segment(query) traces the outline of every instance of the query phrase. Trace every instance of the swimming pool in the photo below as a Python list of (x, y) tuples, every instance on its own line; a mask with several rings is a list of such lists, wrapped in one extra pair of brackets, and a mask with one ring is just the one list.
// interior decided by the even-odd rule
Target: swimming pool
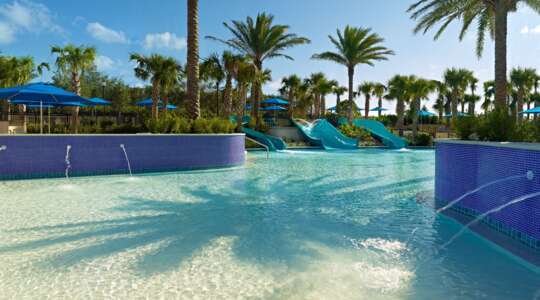
[(294, 151), (272, 154), (268, 161), (264, 153), (250, 152), (246, 166), (227, 169), (144, 175), (131, 178), (125, 176), (0, 182), (0, 298), (118, 298), (257, 299), (532, 299), (540, 295), (540, 272), (476, 235), (467, 232), (444, 250), (440, 247), (463, 227), (449, 218), (435, 214), (433, 207), (434, 170), (434, 152), (429, 150), (405, 152), (373, 149), (346, 152)]

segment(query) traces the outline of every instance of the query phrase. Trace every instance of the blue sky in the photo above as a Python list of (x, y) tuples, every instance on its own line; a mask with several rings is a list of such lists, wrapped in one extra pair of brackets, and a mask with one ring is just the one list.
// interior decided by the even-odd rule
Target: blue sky
[[(357, 69), (355, 85), (365, 80), (386, 82), (393, 74), (414, 74), (432, 79), (440, 79), (445, 68), (452, 66), (472, 69), (482, 81), (492, 78), (493, 46), (491, 40), (487, 46), (483, 58), (478, 60), (474, 51), (475, 33), (471, 32), (461, 43), (457, 38), (458, 27), (454, 26), (438, 41), (434, 42), (431, 35), (413, 35), (414, 23), (405, 11), (412, 0), (386, 0), (382, 1), (362, 0), (236, 0), (219, 1), (200, 0), (201, 57), (224, 49), (219, 43), (203, 39), (206, 34), (226, 38), (230, 36), (221, 23), (225, 21), (241, 19), (262, 12), (273, 14), (277, 23), (290, 25), (292, 32), (311, 39), (312, 44), (294, 48), (287, 51), (295, 60), (276, 59), (267, 62), (265, 67), (272, 69), (273, 81), (265, 87), (266, 92), (276, 91), (282, 77), (294, 73), (304, 76), (320, 71), (345, 85), (347, 80), (345, 69), (332, 63), (310, 60), (311, 54), (332, 49), (327, 36), (346, 25), (369, 27), (386, 39), (386, 45), (397, 53), (389, 61), (377, 63), (374, 67), (362, 66)], [(71, 43), (96, 46), (99, 53), (97, 64), (100, 71), (122, 78), (131, 85), (144, 84), (133, 77), (132, 65), (128, 60), (129, 52), (158, 53), (173, 56), (185, 63), (186, 9), (186, 0), (110, 0), (76, 1), (54, 0), (0, 0), (0, 51), (7, 55), (33, 55), (37, 62), (45, 61), (53, 62), (54, 58), (49, 53), (51, 45)], [(509, 22), (509, 67), (523, 66), (540, 68), (540, 17), (528, 9), (521, 9), (519, 13), (511, 15)], [(335, 98), (330, 96), (328, 106), (333, 104)], [(386, 104), (390, 109), (394, 104)]]

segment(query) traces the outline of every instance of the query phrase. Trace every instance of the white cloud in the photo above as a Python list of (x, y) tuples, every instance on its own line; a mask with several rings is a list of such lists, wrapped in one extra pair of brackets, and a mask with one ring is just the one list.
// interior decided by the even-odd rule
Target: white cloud
[(125, 35), (122, 31), (116, 31), (105, 26), (97, 22), (92, 22), (87, 25), (86, 29), (89, 34), (94, 38), (101, 41), (108, 43), (120, 43), (125, 44), (129, 42)]
[(144, 47), (147, 49), (167, 49), (178, 50), (182, 49), (186, 47), (186, 39), (178, 37), (174, 34), (169, 32), (165, 32), (163, 33), (155, 33), (147, 34), (144, 41)]
[(280, 80), (277, 80), (273, 81), (266, 83), (263, 87), (264, 92), (268, 94), (278, 94), (280, 89), (282, 85)]
[(40, 3), (33, 2), (28, 0), (16, 0), (10, 3), (5, 3), (0, 5), (0, 35), (0, 41), (7, 43), (14, 41), (16, 32), (31, 32), (38, 33), (44, 31), (58, 33), (63, 33), (63, 29), (53, 21), (53, 17), (48, 7)]
[(13, 29), (9, 24), (2, 22), (0, 22), (0, 44), (8, 44), (12, 43), (15, 37), (14, 36), (15, 34)]
[(100, 56), (97, 56), (94, 63), (99, 71), (105, 71), (113, 69), (115, 63), (112, 59), (108, 57), (103, 55), (98, 55)]
[(520, 33), (525, 35), (528, 34), (540, 34), (540, 25), (538, 25), (536, 26), (531, 28), (527, 26), (524, 26), (520, 31)]

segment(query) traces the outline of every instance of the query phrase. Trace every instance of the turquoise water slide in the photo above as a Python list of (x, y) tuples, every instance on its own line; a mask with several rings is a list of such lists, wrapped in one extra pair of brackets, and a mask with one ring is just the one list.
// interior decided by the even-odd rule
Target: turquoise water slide
[(340, 149), (348, 150), (349, 149), (358, 149), (358, 140), (350, 138), (344, 135), (327, 121), (323, 119), (317, 120), (312, 123), (299, 119), (294, 121), (295, 124), (300, 130), (304, 136), (312, 145), (319, 146), (327, 150)]
[(352, 122), (354, 126), (362, 128), (370, 132), (372, 135), (381, 140), (384, 145), (391, 148), (399, 149), (407, 147), (407, 142), (403, 139), (393, 134), (385, 128), (385, 126), (380, 122), (372, 120), (356, 119)]
[(265, 145), (269, 148), (270, 151), (284, 150), (288, 148), (285, 142), (280, 138), (264, 134), (260, 132), (244, 127), (242, 127), (242, 131), (250, 138), (255, 140)]

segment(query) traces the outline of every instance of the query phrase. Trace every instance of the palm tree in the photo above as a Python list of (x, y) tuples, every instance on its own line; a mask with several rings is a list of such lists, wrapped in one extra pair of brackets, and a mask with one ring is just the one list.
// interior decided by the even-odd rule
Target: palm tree
[(493, 81), (486, 81), (483, 83), (484, 95), (484, 101), (481, 106), (483, 110), (487, 113), (490, 109), (492, 105), (492, 97), (494, 96), (495, 90), (495, 82)]
[(536, 70), (531, 68), (513, 68), (510, 74), (510, 81), (512, 85), (517, 91), (517, 97), (516, 102), (517, 108), (515, 111), (515, 116), (519, 123), (522, 118), (518, 116), (523, 110), (525, 100), (529, 98), (531, 92), (535, 84), (536, 78), (537, 77)]
[(396, 75), (390, 79), (387, 85), (388, 89), (388, 92), (385, 98), (388, 100), (397, 100), (396, 111), (398, 118), (396, 126), (402, 136), (403, 134), (404, 122), (405, 104), (409, 101), (410, 97), (408, 92), (409, 84), (409, 77), (401, 75)]
[(325, 89), (328, 82), (323, 72), (318, 72), (316, 73), (312, 73), (306, 82), (310, 84), (310, 88), (313, 94), (313, 110), (312, 110), (314, 118), (320, 118), (322, 93)]
[[(150, 80), (152, 87), (152, 118), (157, 121), (158, 117), (158, 109), (160, 97), (161, 97), (162, 89), (166, 89), (178, 81), (179, 76), (181, 73), (182, 69), (178, 62), (173, 57), (166, 57), (156, 54), (149, 56), (134, 53), (130, 55), (130, 60), (135, 61), (137, 65), (134, 70), (135, 76), (143, 80)], [(163, 106), (166, 107), (167, 103), (164, 103)]]
[(365, 105), (364, 109), (365, 113), (365, 119), (369, 118), (370, 104), (371, 95), (372, 95), (375, 85), (374, 83), (370, 82), (364, 82), (358, 86), (358, 93), (364, 95), (365, 99)]
[[(51, 47), (51, 54), (57, 54), (56, 65), (60, 72), (64, 74), (70, 74), (71, 78), (71, 85), (72, 91), (81, 96), (81, 77), (84, 72), (94, 67), (94, 63), (96, 56), (96, 49), (93, 47), (86, 47), (82, 46), (78, 47), (70, 44), (64, 47), (56, 46)], [(73, 133), (77, 133), (79, 125), (79, 107), (77, 106), (73, 108), (71, 127)]]
[(337, 48), (337, 52), (325, 52), (313, 55), (314, 59), (328, 60), (346, 66), (348, 74), (348, 87), (349, 95), (348, 99), (350, 103), (348, 114), (349, 121), (352, 121), (353, 115), (354, 89), (354, 79), (355, 67), (360, 64), (365, 64), (373, 66), (375, 61), (387, 60), (389, 56), (394, 54), (394, 52), (381, 45), (385, 40), (375, 33), (372, 33), (370, 28), (358, 28), (346, 26), (343, 33), (338, 29), (337, 32), (337, 37), (329, 36), (331, 42)]
[(347, 88), (343, 86), (335, 85), (333, 91), (333, 92), (336, 97), (336, 113), (339, 114), (340, 112), (340, 110), (341, 96), (346, 93), (348, 89)]
[[(206, 73), (209, 78), (213, 79), (215, 83), (216, 95), (215, 94), (216, 100), (216, 116), (220, 116), (219, 103), (219, 96), (220, 88), (221, 84), (226, 77), (224, 64), (222, 62), (219, 55), (215, 53), (213, 53), (203, 61), (203, 62), (200, 66), (200, 73)], [(224, 109), (225, 114), (223, 115), (227, 116), (226, 109)], [(227, 107), (226, 103), (224, 106)]]
[[(198, 14), (199, 6), (198, 0), (187, 0), (187, 10), (188, 14), (187, 19), (188, 36), (187, 43), (187, 109), (189, 116), (192, 120), (198, 119), (200, 116), (200, 101), (199, 78), (199, 18)], [(156, 117), (157, 119), (157, 112)]]
[(436, 86), (436, 89), (438, 94), (435, 105), (433, 107), (438, 113), (438, 119), (440, 123), (443, 119), (445, 112), (445, 105), (450, 97), (450, 93), (447, 86), (444, 82), (438, 81), (435, 82)]
[(444, 74), (444, 81), (450, 90), (451, 94), (451, 106), (452, 122), (452, 126), (456, 126), (458, 115), (458, 102), (463, 98), (466, 87), (468, 86), (469, 80), (472, 76), (472, 72), (465, 69), (460, 69), (452, 68), (446, 70)]
[[(293, 60), (293, 58), (283, 53), (284, 50), (294, 46), (309, 43), (309, 39), (288, 32), (290, 26), (284, 25), (277, 25), (273, 24), (274, 16), (262, 13), (257, 15), (255, 21), (252, 17), (247, 17), (246, 21), (232, 21), (231, 24), (223, 23), (233, 36), (231, 39), (225, 40), (210, 36), (208, 38), (221, 42), (238, 51), (245, 56), (249, 58), (259, 72), (263, 70), (263, 64), (265, 60), (278, 57), (282, 57), (288, 59)], [(256, 86), (252, 88), (254, 92), (252, 102), (252, 114), (256, 119), (258, 124), (260, 123), (259, 114), (259, 103), (261, 96), (262, 87)], [(261, 83), (258, 81), (254, 81), (255, 86)]]
[(437, 87), (435, 82), (431, 80), (428, 80), (412, 76), (408, 78), (410, 82), (409, 86), (409, 90), (412, 101), (411, 102), (411, 107), (413, 122), (413, 140), (416, 140), (417, 135), (418, 131), (418, 120), (419, 116), (418, 113), (421, 107), (421, 101), (427, 99), (432, 92), (436, 90)]
[(285, 90), (288, 94), (287, 99), (288, 97), (289, 103), (289, 117), (292, 119), (294, 116), (294, 111), (296, 104), (296, 97), (298, 93), (298, 90), (302, 82), (300, 77), (296, 75), (291, 75), (282, 79), (282, 85)]
[(238, 93), (238, 100), (236, 112), (237, 112), (237, 123), (238, 131), (240, 131), (242, 124), (243, 117), (247, 99), (248, 88), (249, 86), (257, 75), (257, 71), (254, 65), (241, 60), (237, 65), (233, 76), (237, 83)]
[(496, 108), (499, 110), (507, 111), (506, 101), (507, 97), (507, 33), (508, 17), (509, 13), (517, 11), (519, 2), (531, 8), (537, 12), (540, 12), (540, 0), (457, 0), (453, 1), (443, 0), (417, 0), (417, 2), (409, 7), (408, 11), (412, 13), (411, 18), (418, 21), (415, 32), (421, 31), (425, 33), (438, 24), (441, 25), (435, 35), (435, 39), (438, 39), (452, 21), (462, 21), (461, 31), (459, 36), (460, 40), (463, 39), (472, 24), (476, 21), (477, 37), (476, 53), (479, 57), (483, 51), (486, 33), (495, 39), (495, 98)]
[(378, 113), (378, 117), (380, 118), (382, 114), (383, 98), (386, 91), (386, 87), (384, 84), (380, 83), (376, 83), (373, 88), (373, 95), (377, 97), (378, 101), (378, 106), (379, 108)]
[(476, 104), (480, 99), (480, 97), (476, 95), (477, 86), (479, 81), (478, 79), (473, 76), (474, 77), (469, 78), (469, 86), (471, 93), (470, 97), (468, 97), (467, 101), (469, 105), (468, 110), (468, 114), (472, 116), (476, 115), (475, 114), (475, 108)]
[(45, 70), (50, 71), (50, 67), (49, 63), (43, 62), (36, 67), (36, 72), (37, 70), (38, 75), (42, 77), (42, 82), (43, 80), (44, 69)]

